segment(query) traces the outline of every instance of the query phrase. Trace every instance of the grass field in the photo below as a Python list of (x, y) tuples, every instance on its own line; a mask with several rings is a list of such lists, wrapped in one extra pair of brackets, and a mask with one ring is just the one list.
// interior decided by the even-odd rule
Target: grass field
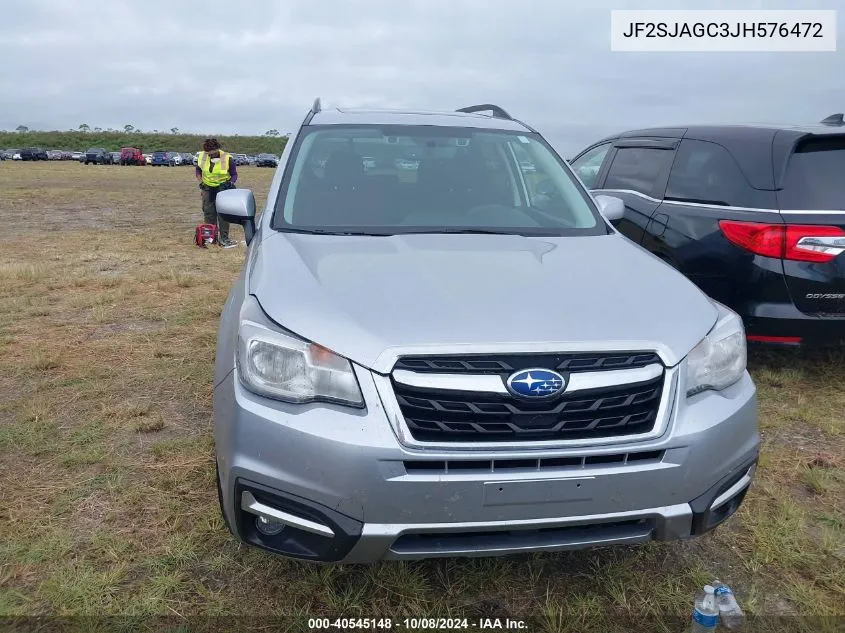
[[(236, 616), (221, 631), (268, 617), (298, 616), (271, 630), (308, 627), (302, 616), (406, 617), (424, 615), (531, 618), (529, 631), (676, 631), (684, 628), (695, 589), (716, 577), (731, 584), (760, 630), (814, 630), (842, 625), (845, 616), (845, 353), (750, 352), (750, 369), (758, 385), (764, 445), (758, 477), (740, 512), (719, 530), (696, 541), (500, 559), (449, 560), (372, 566), (313, 566), (280, 559), (236, 544), (222, 525), (215, 492), (210, 387), (218, 316), (232, 281), (242, 265), (244, 248), (199, 250), (191, 244), (193, 228), (201, 220), (199, 195), (191, 169), (98, 167), (68, 162), (27, 164), (0, 163), (0, 385), (0, 616), (137, 616), (138, 620), (69, 620), (80, 630), (151, 627), (157, 621), (192, 631), (196, 616)], [(242, 167), (239, 186), (252, 188), (261, 207), (274, 170)], [(810, 621), (801, 616), (844, 616)]]

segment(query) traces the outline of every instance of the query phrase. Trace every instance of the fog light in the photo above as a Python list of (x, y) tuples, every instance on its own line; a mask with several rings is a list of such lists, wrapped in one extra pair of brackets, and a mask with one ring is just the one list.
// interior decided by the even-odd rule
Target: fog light
[(285, 525), (278, 521), (261, 516), (256, 518), (255, 523), (256, 529), (262, 534), (266, 536), (274, 536), (280, 533), (284, 529)]

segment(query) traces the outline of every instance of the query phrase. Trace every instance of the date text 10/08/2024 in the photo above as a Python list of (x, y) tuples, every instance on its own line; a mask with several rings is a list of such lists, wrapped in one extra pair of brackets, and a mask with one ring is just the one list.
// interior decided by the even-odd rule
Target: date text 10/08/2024
[(308, 622), (308, 628), (314, 630), (351, 630), (360, 629), (369, 630), (376, 629), (389, 630), (393, 629), (426, 630), (526, 630), (526, 621), (506, 618), (426, 618), (421, 618), (311, 618)]

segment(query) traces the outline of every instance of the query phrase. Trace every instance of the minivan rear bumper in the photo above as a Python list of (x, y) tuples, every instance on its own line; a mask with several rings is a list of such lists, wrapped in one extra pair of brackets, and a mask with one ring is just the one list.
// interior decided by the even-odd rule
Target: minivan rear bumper
[[(755, 386), (748, 375), (722, 392), (706, 392), (690, 398), (675, 398), (667, 431), (657, 439), (596, 448), (530, 449), (487, 451), (410, 449), (400, 444), (381, 406), (371, 373), (356, 369), (368, 409), (361, 410), (329, 405), (289, 405), (256, 396), (242, 388), (233, 370), (214, 390), (214, 413), (222, 507), (229, 527), (244, 542), (288, 556), (323, 562), (369, 562), (381, 559), (408, 559), (447, 556), (483, 556), (688, 538), (710, 530), (736, 512), (751, 481), (759, 449)], [(262, 536), (254, 522), (259, 517), (280, 519), (286, 526), (278, 536)], [(584, 458), (572, 467), (559, 460), (553, 468), (525, 467), (525, 461), (547, 458)], [(474, 467), (481, 459), (503, 464), (486, 470)]]
[(787, 345), (800, 345), (804, 347), (836, 347), (845, 345), (845, 314), (807, 314), (800, 311), (793, 303), (769, 303), (761, 302), (747, 305), (742, 316), (745, 323), (747, 336), (750, 342)]

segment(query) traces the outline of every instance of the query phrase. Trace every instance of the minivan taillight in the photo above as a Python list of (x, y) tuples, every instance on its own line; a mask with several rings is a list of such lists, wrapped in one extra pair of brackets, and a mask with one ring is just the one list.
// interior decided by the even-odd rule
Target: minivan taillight
[(719, 220), (719, 227), (728, 240), (746, 250), (759, 255), (796, 261), (823, 263), (831, 261), (845, 250), (845, 232), (837, 226), (781, 224), (772, 224), (726, 220)]

